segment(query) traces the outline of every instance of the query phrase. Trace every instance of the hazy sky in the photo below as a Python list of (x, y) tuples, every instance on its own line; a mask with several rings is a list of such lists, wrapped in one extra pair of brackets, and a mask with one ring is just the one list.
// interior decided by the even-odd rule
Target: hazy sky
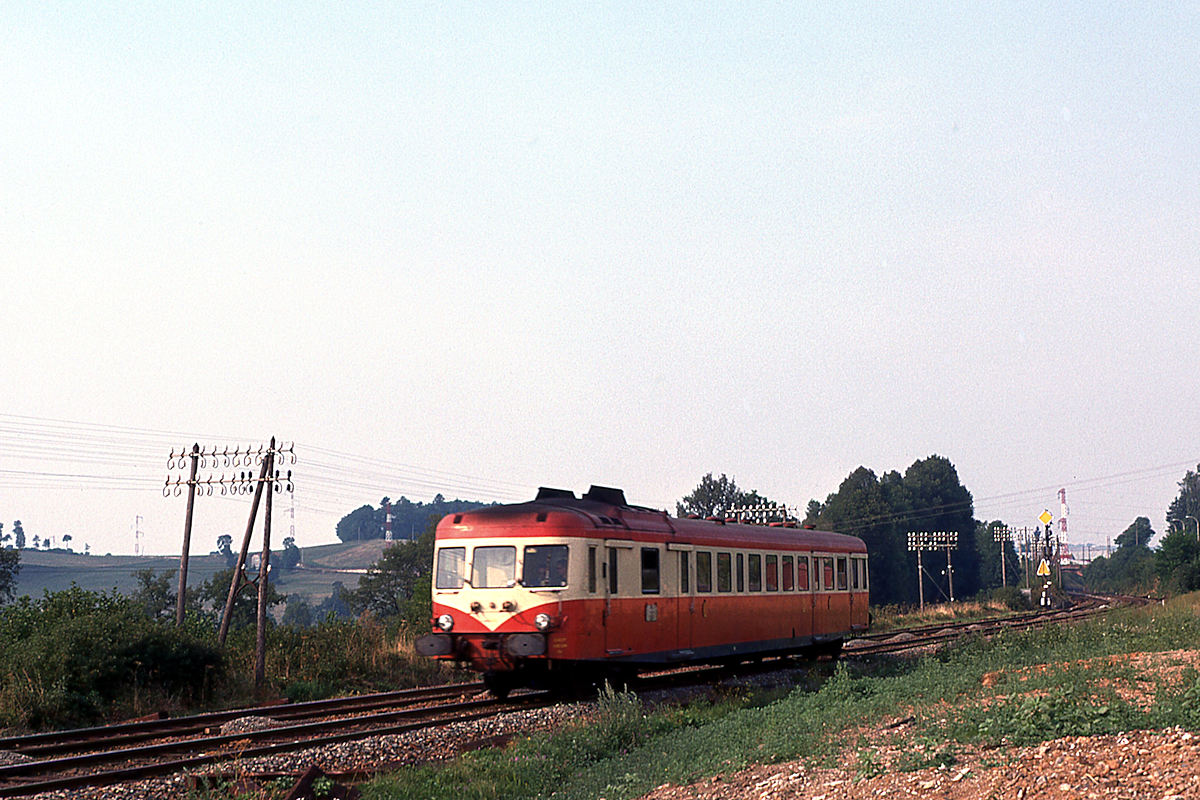
[[(301, 546), (328, 542), (341, 515), (386, 496), (524, 500), (541, 484), (583, 491), (591, 483), (623, 487), (634, 503), (670, 508), (710, 470), (789, 505), (825, 498), (859, 464), (883, 473), (936, 453), (951, 459), (976, 501), (976, 517), (1027, 525), (1067, 487), (1073, 540), (1103, 542), (1144, 514), (1159, 531), (1180, 477), (1200, 462), (1200, 219), (1200, 11), (1195, 4), (623, 4), (619, 3), (0, 4), (0, 521), (102, 552), (131, 552), (137, 515), (150, 553), (178, 550), (185, 502), (161, 496), (171, 447), (260, 443), (273, 435), (296, 443), (295, 533)], [(240, 537), (249, 503), (213, 497), (197, 503), (194, 552), (208, 552), (219, 532)], [(291, 500), (279, 496), (274, 540), (289, 531)]]

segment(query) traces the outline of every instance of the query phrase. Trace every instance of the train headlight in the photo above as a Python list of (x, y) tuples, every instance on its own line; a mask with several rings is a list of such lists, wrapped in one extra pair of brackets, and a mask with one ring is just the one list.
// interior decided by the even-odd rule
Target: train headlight
[(446, 632), (448, 632), (452, 630), (454, 623), (453, 617), (449, 614), (442, 614), (437, 619), (437, 624), (440, 629)]
[(552, 622), (551, 617), (545, 613), (540, 613), (535, 616), (534, 622), (537, 629), (544, 632), (550, 629)]

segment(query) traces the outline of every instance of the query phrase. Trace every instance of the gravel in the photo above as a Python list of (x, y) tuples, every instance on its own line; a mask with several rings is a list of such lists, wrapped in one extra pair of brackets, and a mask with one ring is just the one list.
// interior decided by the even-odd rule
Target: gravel
[[(167, 777), (100, 787), (48, 792), (33, 796), (40, 800), (175, 800), (186, 795), (189, 777), (215, 774), (288, 774), (298, 776), (314, 764), (327, 773), (377, 770), (382, 766), (390, 767), (449, 759), (462, 751), (518, 734), (561, 727), (567, 722), (583, 718), (595, 712), (595, 703), (570, 703), (539, 709), (517, 711), (490, 718), (384, 736), (368, 736), (358, 740), (316, 747), (284, 754), (244, 759), (234, 758), (219, 764)], [(248, 717), (226, 723), (236, 733), (280, 724), (261, 717)]]

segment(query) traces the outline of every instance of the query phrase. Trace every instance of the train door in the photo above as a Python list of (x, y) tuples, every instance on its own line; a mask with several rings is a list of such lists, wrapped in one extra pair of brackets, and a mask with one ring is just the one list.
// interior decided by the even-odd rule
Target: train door
[(812, 559), (807, 553), (796, 554), (796, 585), (798, 609), (796, 617), (796, 636), (804, 638), (811, 637), (813, 633), (813, 626), (815, 589), (813, 577)]
[(866, 556), (852, 556), (850, 560), (851, 597), (850, 618), (850, 626), (852, 630), (857, 631), (866, 630), (869, 618), (868, 599), (868, 562)]
[(815, 596), (814, 621), (814, 635), (828, 633), (838, 629), (834, 623), (833, 610), (833, 602), (835, 595), (835, 585), (834, 557), (822, 555), (814, 558), (818, 591)]
[(694, 618), (696, 612), (692, 570), (693, 566), (693, 549), (691, 545), (667, 544), (667, 551), (674, 568), (674, 586), (666, 587), (666, 593), (673, 595), (672, 603), (676, 624), (676, 649), (681, 656), (691, 655), (692, 649)]
[(607, 656), (614, 657), (628, 654), (633, 650), (630, 635), (633, 603), (621, 597), (630, 594), (635, 576), (631, 570), (634, 542), (626, 540), (606, 540), (601, 571), (605, 606), (603, 615), (605, 650)]

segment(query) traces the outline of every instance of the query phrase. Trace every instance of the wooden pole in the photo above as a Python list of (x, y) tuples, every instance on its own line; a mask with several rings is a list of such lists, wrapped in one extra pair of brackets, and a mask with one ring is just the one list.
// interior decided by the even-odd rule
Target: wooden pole
[(273, 468), (275, 445), (275, 439), (272, 437), (264, 465), (266, 480), (265, 488), (266, 496), (266, 505), (263, 540), (258, 578), (258, 586), (256, 626), (255, 674), (254, 681), (256, 691), (260, 690), (265, 680), (265, 633), (268, 583), (269, 577), (270, 541), (275, 474)]
[(181, 627), (184, 621), (190, 541), (193, 518), (194, 502), (198, 488), (196, 482), (199, 457), (199, 444), (195, 443), (190, 454), (191, 463), (190, 476), (187, 484), (188, 488), (188, 496), (185, 519), (185, 524), (180, 563), (176, 615), (176, 626)]
[(231, 576), (230, 587), (220, 626), (218, 640), (220, 647), (224, 646), (228, 632), (234, 603), (241, 586), (241, 580), (261, 496), (263, 484), (267, 474), (268, 466), (268, 460), (264, 459), (263, 466), (255, 488), (254, 496), (243, 540), (236, 565)]

